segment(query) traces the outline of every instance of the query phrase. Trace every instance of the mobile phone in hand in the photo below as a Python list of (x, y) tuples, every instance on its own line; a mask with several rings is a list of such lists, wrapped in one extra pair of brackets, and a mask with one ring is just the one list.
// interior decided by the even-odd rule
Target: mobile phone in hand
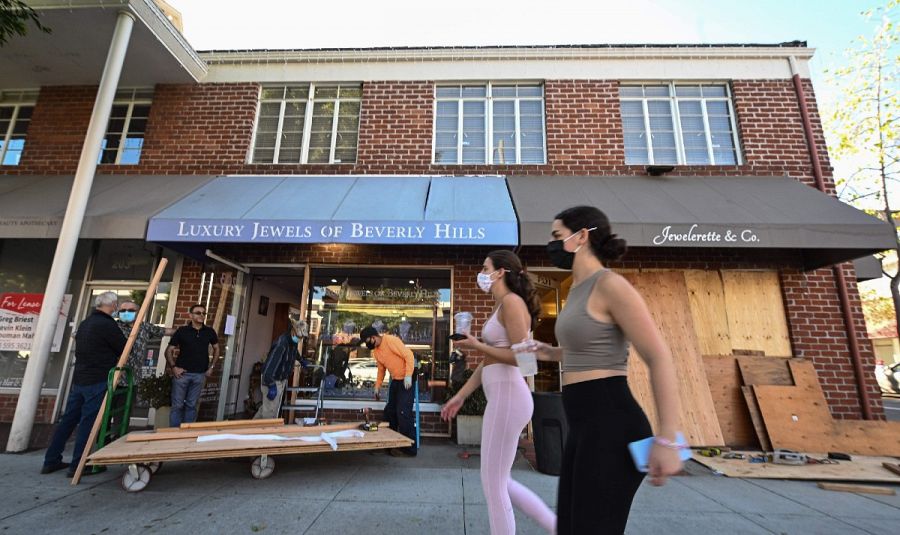
[(463, 340), (467, 338), (466, 335), (459, 333), (454, 333), (448, 336), (449, 340), (458, 341)]

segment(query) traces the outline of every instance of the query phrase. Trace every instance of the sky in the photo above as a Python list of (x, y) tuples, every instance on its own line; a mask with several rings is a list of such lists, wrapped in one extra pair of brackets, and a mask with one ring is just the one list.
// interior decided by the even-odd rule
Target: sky
[[(196, 50), (322, 48), (351, 48), (400, 46), (677, 43), (776, 43), (801, 39), (817, 50), (810, 67), (821, 114), (826, 115), (839, 96), (826, 71), (844, 63), (843, 53), (858, 35), (871, 34), (877, 21), (867, 20), (859, 13), (882, 3), (877, 0), (544, 0), (455, 0), (451, 2), (420, 0), (340, 0), (336, 3), (280, 0), (166, 0), (182, 13), (185, 36)], [(848, 174), (853, 162), (833, 161), (837, 175)]]

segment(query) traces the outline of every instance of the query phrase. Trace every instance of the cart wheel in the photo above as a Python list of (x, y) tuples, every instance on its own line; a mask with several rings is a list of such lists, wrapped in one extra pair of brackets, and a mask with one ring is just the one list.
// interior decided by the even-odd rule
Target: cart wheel
[(152, 471), (147, 465), (141, 464), (130, 464), (121, 479), (121, 487), (127, 492), (139, 492), (145, 489), (149, 483), (152, 475)]
[(274, 458), (267, 455), (263, 455), (253, 459), (251, 466), (251, 474), (254, 479), (264, 479), (269, 477), (274, 471), (275, 465)]
[(158, 462), (153, 462), (147, 463), (147, 465), (151, 472), (151, 474), (156, 474), (161, 468), (163, 464), (164, 463), (160, 461)]

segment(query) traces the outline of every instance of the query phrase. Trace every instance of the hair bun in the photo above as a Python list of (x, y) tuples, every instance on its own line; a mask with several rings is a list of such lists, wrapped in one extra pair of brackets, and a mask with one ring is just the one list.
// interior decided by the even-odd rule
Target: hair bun
[(604, 261), (613, 261), (618, 260), (626, 254), (627, 250), (627, 243), (625, 239), (618, 238), (616, 234), (611, 234), (605, 241), (601, 248), (598, 256)]

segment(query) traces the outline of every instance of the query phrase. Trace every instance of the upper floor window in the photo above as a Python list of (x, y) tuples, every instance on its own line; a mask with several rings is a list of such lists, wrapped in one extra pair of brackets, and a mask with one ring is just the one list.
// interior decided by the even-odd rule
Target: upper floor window
[(437, 164), (541, 164), (546, 163), (544, 107), (544, 93), (542, 84), (514, 84), (489, 83), (474, 85), (465, 84), (436, 86), (435, 98), (433, 160)]
[(18, 165), (25, 145), (27, 132), (38, 93), (37, 91), (1, 91), (0, 96), (0, 165)]
[(262, 87), (252, 153), (252, 163), (354, 163), (357, 158), (359, 122), (361, 103), (361, 84), (323, 85), (312, 84), (269, 87)]
[(153, 95), (153, 89), (123, 89), (117, 91), (111, 112), (105, 136), (101, 144), (99, 163), (104, 164), (112, 164), (133, 165), (139, 163)]
[(742, 163), (739, 150), (729, 85), (725, 84), (689, 84), (669, 83), (662, 84), (620, 85), (620, 96), (626, 164), (727, 165), (738, 165)]

